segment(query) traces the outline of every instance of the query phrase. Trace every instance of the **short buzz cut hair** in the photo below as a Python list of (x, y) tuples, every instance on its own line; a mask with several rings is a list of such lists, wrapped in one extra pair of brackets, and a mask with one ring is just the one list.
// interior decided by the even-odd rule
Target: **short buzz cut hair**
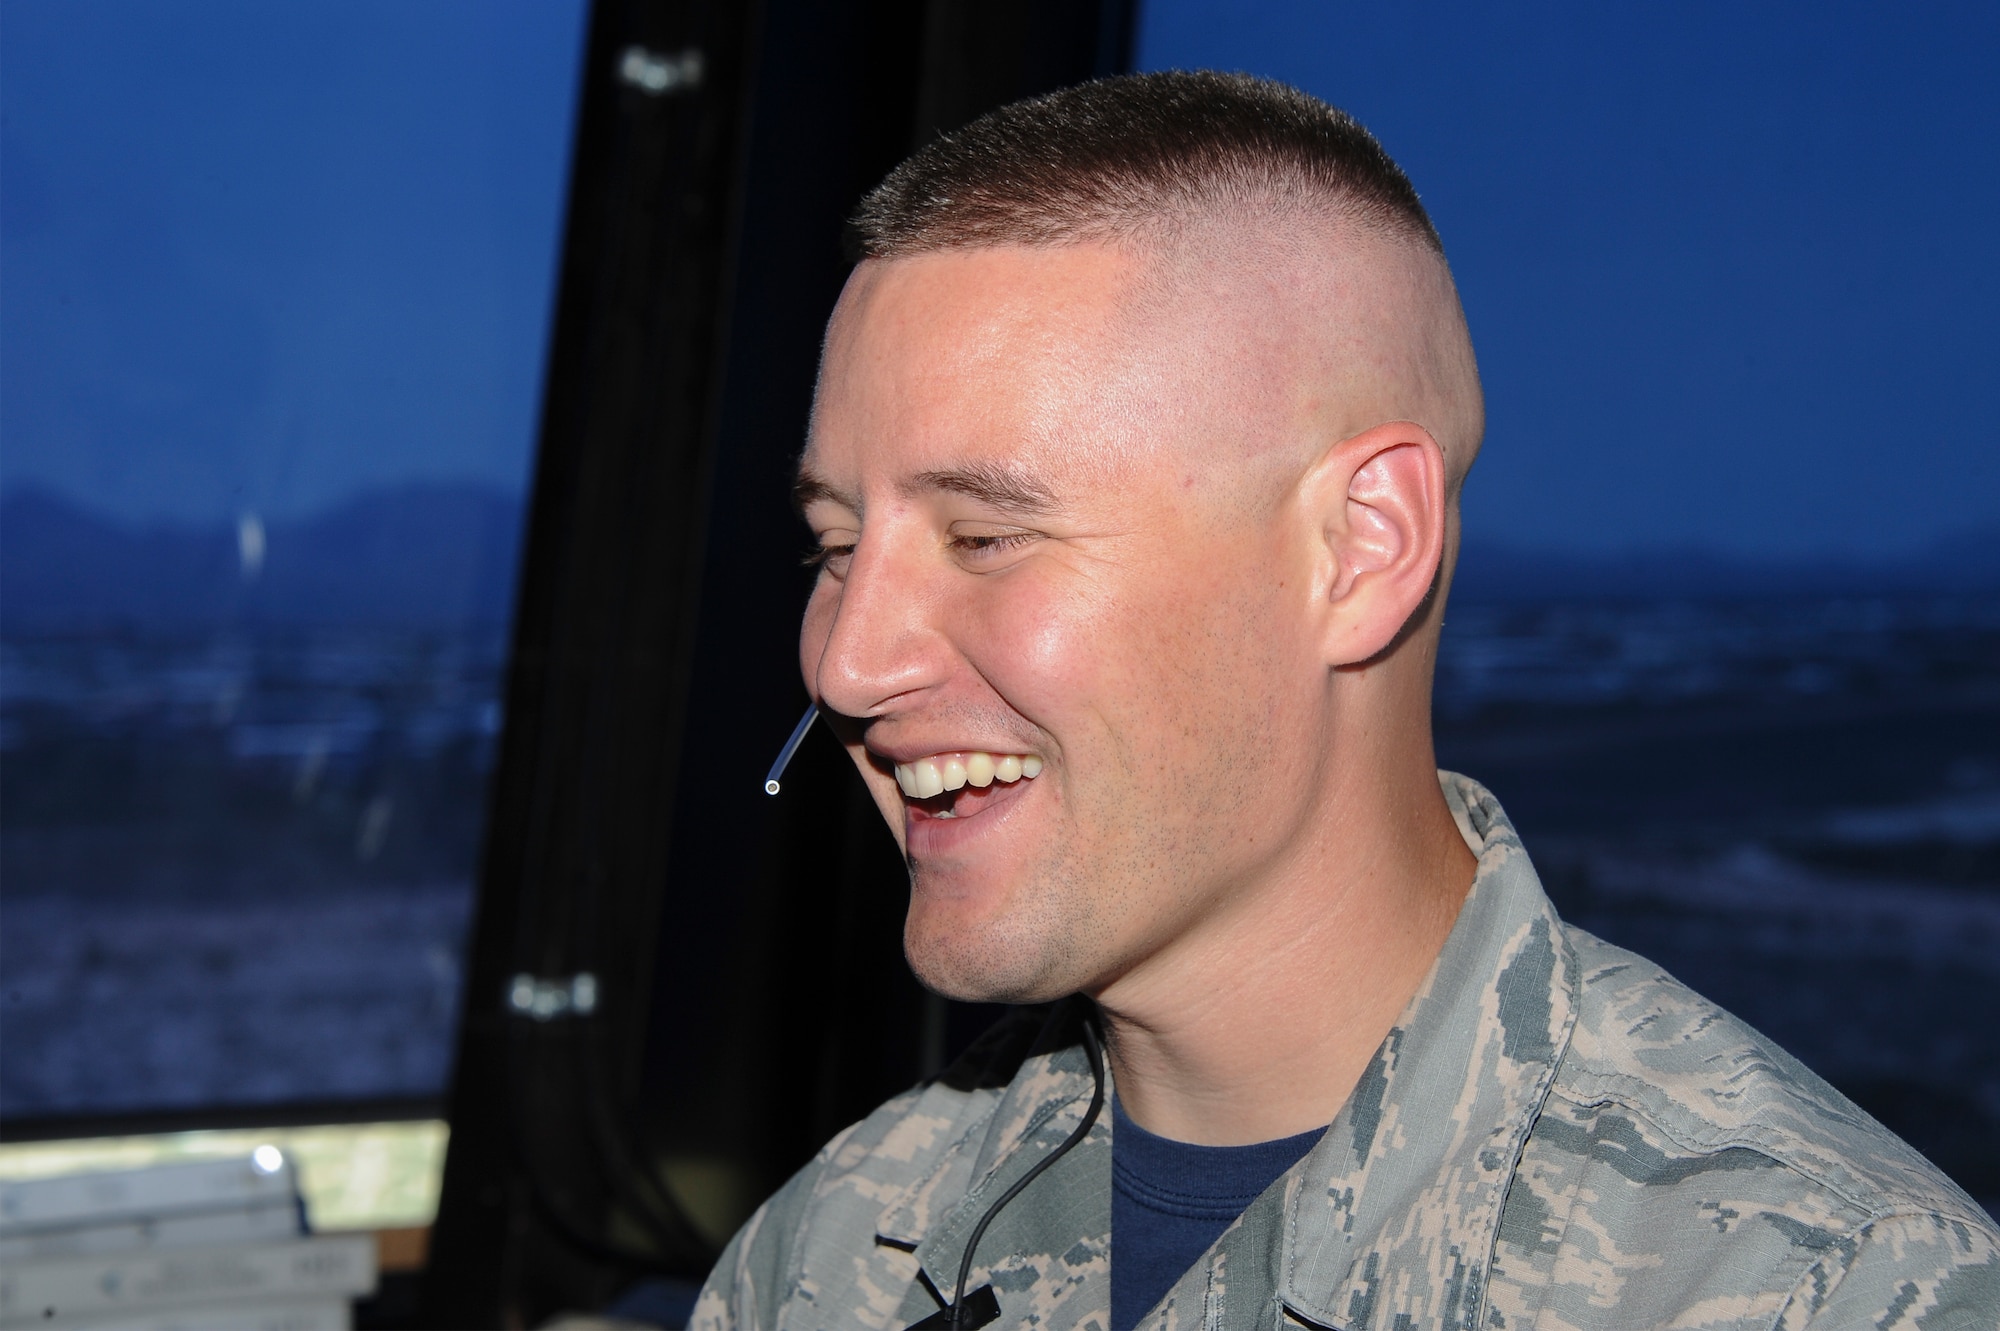
[(1241, 74), (1172, 71), (1104, 78), (1001, 107), (918, 150), (863, 199), (851, 223), (850, 242), (860, 258), (886, 259), (950, 249), (1136, 239), (1171, 231), (1190, 219), (1222, 211), (1302, 205), (1443, 255), (1441, 241), (1410, 180), (1366, 129), (1340, 109), (1285, 84)]

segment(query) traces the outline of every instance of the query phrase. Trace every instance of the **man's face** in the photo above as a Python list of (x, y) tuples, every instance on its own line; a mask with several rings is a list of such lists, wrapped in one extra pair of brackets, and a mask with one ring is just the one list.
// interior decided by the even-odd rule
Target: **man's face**
[[(905, 950), (924, 982), (953, 997), (1026, 1001), (1104, 987), (1219, 913), (1298, 836), (1320, 749), (1315, 724), (1324, 678), (1302, 624), (1311, 575), (1286, 486), (1254, 483), (1269, 467), (1247, 455), (1308, 427), (1250, 335), (1202, 315), (1199, 302), (1139, 301), (1144, 259), (1103, 246), (961, 250), (865, 265), (850, 284), (831, 328), (800, 493), (826, 560), (803, 621), (800, 662), (811, 692), (825, 706), (907, 855), (913, 877)], [(935, 796), (927, 762), (954, 778), (956, 761), (972, 782)], [(983, 754), (997, 760), (1001, 774), (982, 786)], [(1010, 758), (1037, 774), (1008, 781)]]

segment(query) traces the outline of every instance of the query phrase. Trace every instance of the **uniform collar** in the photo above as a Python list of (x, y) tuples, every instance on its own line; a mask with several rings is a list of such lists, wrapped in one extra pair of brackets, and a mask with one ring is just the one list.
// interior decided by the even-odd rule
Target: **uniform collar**
[[(1471, 1328), (1477, 1317), (1502, 1206), (1515, 1166), (1575, 1025), (1577, 961), (1515, 832), (1491, 794), (1467, 778), (1441, 774), (1447, 798), (1479, 860), (1474, 883), (1438, 960), (1317, 1148), (1251, 1210), (1282, 1208), (1282, 1242), (1276, 1271), (1267, 1270), (1284, 1305), (1311, 1322), (1342, 1328), (1413, 1324)], [(1246, 1215), (1240, 1229), (1268, 1231), (1277, 1215)]]
[[(948, 1147), (936, 1168), (891, 1200), (878, 1221), (877, 1242), (912, 1250), (940, 1303), (950, 1299), (967, 1239), (992, 1202), (1070, 1135), (1087, 1109), (1094, 1082), (1077, 1030), (1089, 1006), (1079, 998), (1056, 1006), (1029, 1056), (999, 1096), (994, 1108)], [(1038, 1303), (1078, 1292), (1108, 1270), (1110, 1215), (1110, 1113), (1102, 1113), (1087, 1138), (997, 1215), (982, 1237), (968, 1290), (992, 1282), (1011, 1314), (1024, 1297)]]

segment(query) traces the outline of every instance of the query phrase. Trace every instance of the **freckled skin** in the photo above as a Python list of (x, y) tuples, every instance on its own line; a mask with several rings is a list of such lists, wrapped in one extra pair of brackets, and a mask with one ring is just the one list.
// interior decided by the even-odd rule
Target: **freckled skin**
[[(840, 496), (810, 503), (806, 517), (831, 557), (811, 596), (801, 633), (801, 666), (911, 862), (905, 953), (925, 984), (952, 997), (1023, 1002), (1088, 991), (1106, 1012), (1121, 1092), (1142, 1123), (1189, 1140), (1259, 1140), (1325, 1122), (1441, 942), (1472, 867), (1439, 796), (1429, 754), (1427, 643), (1374, 662), (1421, 603), (1443, 548), (1449, 464), (1434, 437), (1417, 426), (1360, 430), (1329, 407), (1321, 341), (1282, 325), (1326, 305), (1313, 296), (1246, 311), (1233, 273), (1174, 271), (1168, 300), (1157, 259), (1103, 245), (950, 251), (861, 265), (831, 324), (803, 470)], [(948, 827), (941, 852), (913, 830), (890, 763), (960, 748), (1042, 755), (1047, 767), (1008, 803)], [(986, 464), (1028, 474), (1057, 499), (1052, 512), (1020, 513), (912, 483), (926, 472)], [(1265, 1031), (1333, 1069), (1303, 1080), (1265, 1048)], [(1371, 428), (1382, 404), (1348, 391), (1342, 407)], [(1254, 974), (1277, 988), (1218, 996), (1218, 982)], [(1253, 274), (1260, 293), (1301, 286)]]

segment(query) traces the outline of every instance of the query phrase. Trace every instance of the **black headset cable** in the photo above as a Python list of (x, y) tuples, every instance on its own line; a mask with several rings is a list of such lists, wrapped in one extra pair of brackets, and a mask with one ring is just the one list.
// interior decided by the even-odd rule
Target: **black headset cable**
[(1036, 1164), (1000, 1196), (986, 1211), (972, 1232), (964, 1251), (950, 1308), (950, 1327), (955, 1331), (963, 1331), (966, 1306), (966, 1286), (973, 1264), (978, 1243), (991, 1222), (1011, 1201), (1059, 1159), (1083, 1141), (1100, 1115), (1105, 1097), (1105, 1077), (1102, 1052), (1093, 1014), (1085, 1016), (1082, 1025), (1082, 1038), (1093, 1076), (1093, 1094), (1086, 1112), (1078, 1125), (1058, 1147)]

